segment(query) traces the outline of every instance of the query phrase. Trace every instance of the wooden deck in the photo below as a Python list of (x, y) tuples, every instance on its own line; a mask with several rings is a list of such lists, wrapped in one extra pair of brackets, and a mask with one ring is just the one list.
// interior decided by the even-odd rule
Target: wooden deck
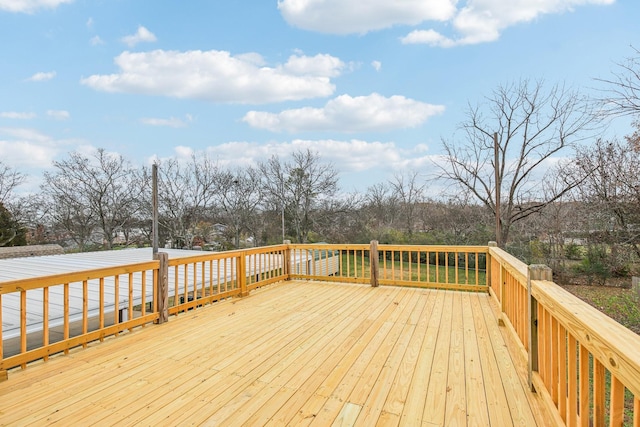
[(152, 325), (28, 367), (10, 372), (8, 381), (0, 383), (0, 425), (47, 425), (57, 422), (63, 425), (331, 425), (405, 425), (412, 426), (461, 425), (528, 426), (553, 424), (536, 395), (527, 391), (525, 361), (510, 354), (520, 355), (505, 329), (498, 326), (492, 300), (485, 294), (389, 287), (292, 281), (265, 287), (242, 299), (229, 300), (172, 317), (164, 325)]

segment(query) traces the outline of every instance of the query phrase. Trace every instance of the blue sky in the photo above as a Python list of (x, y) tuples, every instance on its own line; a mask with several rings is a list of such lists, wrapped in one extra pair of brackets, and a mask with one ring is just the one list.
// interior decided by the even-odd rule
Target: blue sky
[[(274, 154), (284, 157), (294, 149), (312, 148), (339, 170), (342, 188), (348, 191), (386, 180), (399, 171), (432, 169), (431, 160), (441, 154), (441, 138), (452, 138), (469, 102), (477, 104), (496, 87), (522, 78), (543, 79), (550, 84), (564, 83), (587, 93), (600, 85), (594, 78), (610, 77), (616, 63), (635, 54), (631, 46), (640, 47), (640, 3), (634, 0), (395, 0), (164, 1), (151, 0), (0, 0), (0, 160), (30, 175), (24, 189), (37, 189), (42, 172), (50, 168), (52, 162), (75, 150), (88, 153), (97, 148), (120, 153), (135, 164), (149, 164), (153, 159), (207, 154), (224, 165), (251, 165)], [(621, 136), (630, 133), (629, 120), (617, 120), (608, 131)]]

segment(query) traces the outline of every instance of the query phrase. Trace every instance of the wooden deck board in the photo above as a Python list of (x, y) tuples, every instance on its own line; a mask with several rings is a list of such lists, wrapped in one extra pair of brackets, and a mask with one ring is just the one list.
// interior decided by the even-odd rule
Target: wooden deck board
[(276, 284), (252, 293), (250, 297), (224, 301), (170, 318), (167, 324), (142, 328), (84, 349), (9, 373), (9, 380), (0, 384), (0, 425), (92, 424), (97, 425), (365, 425), (549, 425), (553, 423), (527, 388), (521, 362), (511, 357), (509, 336), (499, 327), (488, 296), (475, 293), (296, 281)]

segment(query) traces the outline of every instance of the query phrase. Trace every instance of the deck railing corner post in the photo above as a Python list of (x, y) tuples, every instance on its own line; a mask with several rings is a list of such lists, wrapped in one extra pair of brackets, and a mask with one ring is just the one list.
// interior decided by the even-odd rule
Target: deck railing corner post
[(155, 323), (160, 324), (168, 321), (168, 311), (169, 307), (168, 296), (168, 254), (165, 252), (158, 252), (154, 254), (154, 259), (159, 261), (156, 289), (156, 306), (155, 308), (158, 314), (158, 318)]
[(247, 255), (245, 251), (241, 251), (238, 256), (237, 261), (237, 277), (238, 283), (240, 290), (240, 296), (245, 297), (249, 295), (249, 292), (247, 286), (247, 282), (246, 259)]
[(284, 276), (285, 276), (284, 280), (291, 280), (291, 240), (284, 240), (283, 243), (286, 246), (284, 250), (284, 266), (283, 264), (284, 272)]
[(372, 240), (370, 243), (369, 257), (370, 269), (370, 282), (372, 287), (379, 287), (379, 262), (378, 245), (378, 241)]

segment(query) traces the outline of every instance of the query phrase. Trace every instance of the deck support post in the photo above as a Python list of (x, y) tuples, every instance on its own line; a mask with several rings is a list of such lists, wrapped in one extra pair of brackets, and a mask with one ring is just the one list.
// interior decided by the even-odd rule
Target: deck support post
[(156, 306), (155, 308), (159, 315), (158, 319), (154, 322), (157, 324), (161, 324), (168, 321), (168, 309), (169, 305), (168, 298), (168, 254), (164, 252), (158, 252), (154, 254), (154, 259), (159, 260), (159, 266), (156, 287)]
[(379, 287), (379, 264), (378, 245), (378, 241), (372, 240), (370, 243), (369, 259), (370, 263), (370, 282), (372, 287)]
[(8, 375), (6, 370), (0, 370), (0, 382), (7, 381), (8, 379)]
[(246, 260), (246, 255), (243, 250), (239, 255), (236, 261), (237, 263), (237, 268), (236, 270), (238, 285), (240, 289), (240, 297), (245, 297), (249, 295), (247, 288)]
[(528, 314), (528, 340), (529, 344), (528, 353), (528, 380), (531, 391), (535, 392), (535, 388), (533, 384), (533, 371), (539, 371), (538, 361), (538, 308), (537, 301), (532, 295), (532, 280), (543, 280), (552, 281), (552, 269), (545, 265), (539, 264), (528, 266), (527, 282)]
[(283, 240), (283, 244), (287, 246), (284, 251), (283, 270), (284, 269), (285, 280), (290, 280), (291, 278), (291, 241), (289, 240)]

